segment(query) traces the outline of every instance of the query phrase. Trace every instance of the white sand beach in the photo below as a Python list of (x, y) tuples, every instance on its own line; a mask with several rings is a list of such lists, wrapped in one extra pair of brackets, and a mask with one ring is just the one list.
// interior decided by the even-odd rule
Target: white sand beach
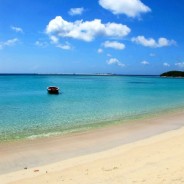
[(184, 182), (184, 130), (183, 126), (184, 118), (184, 113), (181, 111), (157, 117), (138, 121), (123, 125), (117, 125), (113, 127), (108, 127), (90, 132), (83, 133), (62, 137), (44, 139), (28, 141), (16, 143), (8, 143), (0, 145), (1, 150), (0, 157), (0, 165), (5, 167), (4, 173), (2, 167), (0, 178), (1, 184), (9, 183), (14, 184), (44, 184), (42, 183), (54, 184), (59, 183), (74, 184), (78, 183), (83, 184), (98, 183), (105, 184), (154, 183), (162, 183), (166, 184), (175, 183), (179, 184)]

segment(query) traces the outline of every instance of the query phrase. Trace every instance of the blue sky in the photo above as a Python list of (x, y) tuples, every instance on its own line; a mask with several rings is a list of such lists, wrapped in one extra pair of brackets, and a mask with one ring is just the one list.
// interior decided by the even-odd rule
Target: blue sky
[(157, 1), (139, 0), (71, 0), (0, 0), (0, 73), (106, 73), (129, 74), (158, 74), (170, 70), (183, 70), (184, 66), (184, 23), (183, 19), (184, 15), (184, 0), (174, 1), (176, 0), (161, 0)]

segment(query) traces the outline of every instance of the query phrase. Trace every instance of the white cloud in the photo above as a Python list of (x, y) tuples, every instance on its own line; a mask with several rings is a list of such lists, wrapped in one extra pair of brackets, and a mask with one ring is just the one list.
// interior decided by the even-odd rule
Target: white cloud
[(103, 52), (103, 49), (99, 48), (97, 51), (99, 54)]
[(12, 46), (16, 44), (19, 40), (16, 38), (12, 39), (10, 39), (6, 41), (2, 42), (0, 42), (0, 49), (4, 48), (6, 46)]
[(107, 41), (103, 43), (103, 46), (106, 48), (111, 48), (119, 50), (121, 50), (125, 49), (125, 45), (122, 43), (115, 41)]
[(159, 41), (154, 40), (156, 39), (150, 38), (146, 38), (143, 36), (136, 36), (138, 37), (133, 37), (131, 40), (136, 43), (142, 45), (146, 47), (149, 47), (156, 48), (169, 46), (177, 44), (176, 43), (174, 40), (169, 40), (165, 38), (162, 37), (157, 40)]
[(49, 35), (50, 41), (51, 39), (51, 44), (53, 44), (58, 48), (65, 50), (70, 50), (72, 48), (70, 44), (68, 43), (70, 42), (65, 42), (65, 44), (61, 44), (59, 41), (59, 38), (58, 37), (53, 35)]
[(177, 62), (179, 63), (175, 63), (175, 65), (181, 68), (184, 68), (184, 62)]
[(43, 47), (43, 48), (48, 46), (48, 43), (46, 42), (41, 41), (37, 41), (36, 40), (35, 45), (39, 47)]
[(67, 42), (64, 44), (58, 44), (55, 46), (64, 50), (71, 50), (72, 49), (70, 44)]
[(84, 8), (80, 7), (82, 8), (71, 8), (68, 13), (70, 13), (68, 14), (72, 16), (76, 15), (80, 15), (84, 12)]
[(99, 4), (104, 8), (110, 11), (114, 14), (116, 15), (119, 14), (124, 14), (128, 16), (129, 17), (135, 17), (140, 16), (141, 13), (146, 13), (151, 11), (151, 9), (147, 6), (143, 4), (140, 0), (108, 0), (99, 0)]
[(164, 61), (163, 66), (170, 67), (170, 63), (169, 65), (166, 61), (165, 63)]
[(169, 40), (165, 38), (159, 38), (158, 40), (157, 47), (160, 47), (169, 46), (177, 43), (173, 40)]
[(121, 67), (124, 67), (126, 65), (122, 63), (117, 59), (115, 58), (109, 58), (111, 59), (107, 60), (107, 64), (112, 65), (110, 64), (115, 64)]
[(4, 45), (7, 46), (11, 46), (18, 42), (18, 39), (16, 38), (8, 40), (5, 42), (4, 41)]
[(16, 32), (18, 32), (23, 33), (23, 29), (19, 27), (11, 26), (11, 29), (15, 31)]
[(60, 16), (55, 17), (57, 18), (52, 19), (49, 23), (46, 28), (46, 33), (50, 36), (63, 37), (67, 38), (66, 37), (70, 38), (77, 39), (89, 42), (93, 40), (98, 36), (117, 37), (121, 38), (129, 34), (131, 30), (126, 25), (114, 23), (110, 23), (103, 24), (100, 19), (95, 19), (91, 21), (85, 21), (81, 20), (73, 22), (69, 22), (65, 20)]
[(138, 44), (140, 44), (147, 47), (155, 47), (157, 45), (154, 39), (151, 38), (147, 39), (143, 36), (140, 36), (132, 38), (132, 42), (134, 42)]
[(149, 65), (150, 63), (149, 62), (144, 60), (144, 61), (141, 62), (141, 64), (145, 65)]
[(59, 40), (56, 36), (51, 35), (50, 38), (51, 42), (55, 44), (56, 44), (60, 41)]

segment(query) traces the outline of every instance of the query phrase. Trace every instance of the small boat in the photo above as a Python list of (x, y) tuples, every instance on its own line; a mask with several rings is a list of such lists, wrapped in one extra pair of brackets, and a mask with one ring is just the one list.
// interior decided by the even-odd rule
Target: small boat
[(59, 88), (54, 86), (51, 86), (47, 88), (48, 93), (51, 94), (59, 94)]

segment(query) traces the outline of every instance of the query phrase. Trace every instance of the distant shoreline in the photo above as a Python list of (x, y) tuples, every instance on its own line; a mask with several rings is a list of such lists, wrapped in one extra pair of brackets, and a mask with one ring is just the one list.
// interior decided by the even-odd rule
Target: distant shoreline
[(43, 75), (56, 76), (148, 76), (159, 77), (159, 75), (153, 75), (137, 74), (107, 74), (109, 73), (105, 74), (107, 73), (102, 74), (104, 73), (100, 74), (63, 74), (65, 73), (58, 74), (50, 73), (52, 74), (48, 73), (49, 74), (45, 73), (42, 74), (38, 73), (0, 73), (0, 76), (16, 75), (21, 75), (19, 76), (24, 75), (41, 75), (45, 76)]
[(171, 78), (184, 78), (184, 72), (182, 71), (169, 71), (164, 73), (163, 73), (159, 76), (161, 77), (165, 77), (168, 78), (166, 77)]

